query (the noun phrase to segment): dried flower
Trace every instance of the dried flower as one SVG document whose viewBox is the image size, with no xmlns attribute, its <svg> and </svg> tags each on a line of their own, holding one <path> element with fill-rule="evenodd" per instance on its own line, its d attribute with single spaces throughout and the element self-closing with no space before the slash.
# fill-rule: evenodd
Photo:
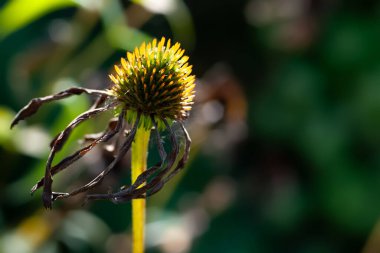
<svg viewBox="0 0 380 253">
<path fill-rule="evenodd" d="M 193 102 L 195 81 L 195 76 L 191 75 L 192 66 L 187 63 L 188 59 L 178 42 L 172 46 L 169 40 L 161 39 L 158 43 L 155 38 L 151 43 L 143 44 L 132 53 L 127 53 L 127 58 L 122 58 L 119 66 L 115 64 L 115 73 L 110 75 L 112 82 L 110 89 L 98 90 L 74 87 L 50 96 L 32 99 L 25 107 L 18 112 L 11 125 L 12 127 L 22 120 L 34 114 L 45 103 L 66 98 L 70 96 L 85 93 L 99 97 L 89 110 L 76 117 L 51 143 L 51 150 L 46 164 L 45 175 L 32 189 L 32 193 L 43 186 L 43 203 L 46 208 L 51 208 L 52 202 L 57 199 L 66 198 L 90 190 L 99 184 L 129 150 L 134 139 L 137 129 L 141 127 L 155 131 L 161 161 L 139 175 L 132 185 L 122 187 L 118 193 L 94 194 L 87 195 L 87 199 L 108 199 L 116 203 L 127 201 L 137 198 L 144 198 L 153 194 L 160 190 L 164 184 L 183 168 L 188 158 L 191 140 L 182 122 L 187 118 Z M 116 151 L 115 158 L 101 173 L 88 183 L 68 193 L 52 192 L 52 176 L 65 169 L 82 157 L 94 147 L 100 143 L 107 143 L 114 137 L 121 134 L 124 138 L 123 142 Z M 60 151 L 74 128 L 84 121 L 98 114 L 110 110 L 118 111 L 118 118 L 110 121 L 106 130 L 96 137 L 89 139 L 90 143 L 52 166 L 56 152 Z M 175 121 L 180 124 L 185 140 L 184 151 L 180 152 L 180 147 L 171 127 L 171 123 Z M 159 130 L 167 129 L 170 136 L 171 152 L 167 154 L 162 144 Z M 127 121 L 134 124 L 129 134 L 124 136 Z M 182 152 L 182 155 L 176 164 L 177 159 Z"/>
</svg>

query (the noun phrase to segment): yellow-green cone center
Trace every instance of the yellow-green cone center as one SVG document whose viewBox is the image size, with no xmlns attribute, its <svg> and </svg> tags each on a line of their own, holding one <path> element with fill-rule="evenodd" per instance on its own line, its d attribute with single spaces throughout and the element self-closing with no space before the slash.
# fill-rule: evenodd
<svg viewBox="0 0 380 253">
<path fill-rule="evenodd" d="M 191 70 L 192 66 L 187 64 L 188 56 L 183 56 L 184 50 L 180 50 L 180 46 L 177 42 L 172 48 L 169 40 L 165 46 L 165 40 L 163 37 L 157 45 L 156 39 L 152 42 L 135 49 L 133 53 L 127 53 L 127 59 L 122 58 L 120 66 L 115 66 L 115 74 L 109 76 L 114 83 L 112 90 L 119 101 L 122 101 L 129 111 L 127 117 L 132 122 L 137 112 L 142 113 L 143 117 L 142 122 L 147 128 L 151 127 L 150 116 L 153 115 L 161 125 L 160 119 L 164 118 L 170 121 L 175 120 L 181 120 L 186 118 L 193 102 L 194 85 L 195 77 L 191 75 Z"/>
</svg>

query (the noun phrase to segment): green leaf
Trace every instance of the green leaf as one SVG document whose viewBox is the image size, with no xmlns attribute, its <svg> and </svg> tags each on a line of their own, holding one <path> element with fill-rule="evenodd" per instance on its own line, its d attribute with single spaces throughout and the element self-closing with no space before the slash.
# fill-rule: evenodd
<svg viewBox="0 0 380 253">
<path fill-rule="evenodd" d="M 42 0 L 10 0 L 0 11 L 0 39 L 5 37 L 23 27 L 27 25 L 35 20 L 48 13 L 56 10 L 64 8 L 78 5 L 75 1 L 69 0 L 48 0 L 50 1 Z"/>
</svg>

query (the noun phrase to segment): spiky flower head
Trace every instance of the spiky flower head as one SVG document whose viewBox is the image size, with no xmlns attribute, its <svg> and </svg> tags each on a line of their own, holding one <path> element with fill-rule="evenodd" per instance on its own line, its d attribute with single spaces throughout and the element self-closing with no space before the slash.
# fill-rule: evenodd
<svg viewBox="0 0 380 253">
<path fill-rule="evenodd" d="M 193 103 L 195 80 L 195 76 L 191 74 L 192 66 L 188 64 L 188 56 L 184 56 L 184 50 L 180 48 L 180 43 L 175 43 L 172 47 L 170 39 L 166 41 L 163 37 L 159 42 L 155 39 L 151 42 L 146 44 L 144 43 L 132 52 L 127 52 L 127 58 L 121 58 L 120 65 L 114 65 L 115 73 L 110 75 L 113 85 L 111 90 L 120 102 L 125 104 L 126 108 L 131 112 L 127 115 L 128 121 L 133 122 L 138 111 L 142 114 L 142 120 L 144 127 L 148 129 L 152 127 L 152 123 L 150 117 L 154 117 L 159 126 L 163 124 L 161 119 L 165 119 L 169 121 L 186 119 Z"/>
</svg>

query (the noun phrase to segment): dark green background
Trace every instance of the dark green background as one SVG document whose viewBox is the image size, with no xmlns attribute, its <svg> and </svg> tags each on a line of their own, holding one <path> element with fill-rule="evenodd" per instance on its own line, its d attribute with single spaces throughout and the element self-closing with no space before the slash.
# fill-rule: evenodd
<svg viewBox="0 0 380 253">
<path fill-rule="evenodd" d="M 247 103 L 245 123 L 246 134 L 236 133 L 238 140 L 229 142 L 223 132 L 231 122 L 224 118 L 208 126 L 207 134 L 194 147 L 189 165 L 175 184 L 166 188 L 148 201 L 148 223 L 162 223 L 146 240 L 157 246 L 148 246 L 147 252 L 177 252 L 166 250 L 153 241 L 172 227 L 189 231 L 192 224 L 198 232 L 189 236 L 185 252 L 242 252 L 295 252 L 299 253 L 336 252 L 380 252 L 379 214 L 380 206 L 380 3 L 376 1 L 253 0 L 249 1 L 220 0 L 204 1 L 180 1 L 180 11 L 171 15 L 152 14 L 134 29 L 139 33 L 131 36 L 111 31 L 119 24 L 129 29 L 116 15 L 125 9 L 131 26 L 147 13 L 127 1 L 91 12 L 77 6 L 58 8 L 39 16 L 4 36 L 8 20 L 0 19 L 0 116 L 0 252 L 22 252 L 23 232 L 41 234 L 44 228 L 37 221 L 25 229 L 25 222 L 33 218 L 46 220 L 52 229 L 37 246 L 26 248 L 34 252 L 119 252 L 111 248 L 129 247 L 130 220 L 130 203 L 116 205 L 106 202 L 95 202 L 82 207 L 80 201 L 56 203 L 52 211 L 43 211 L 39 193 L 30 198 L 29 189 L 43 173 L 48 147 L 38 154 L 24 150 L 25 143 L 39 142 L 21 134 L 31 127 L 37 127 L 51 138 L 74 117 L 87 108 L 89 101 L 85 96 L 47 106 L 37 115 L 10 132 L 8 126 L 13 115 L 33 97 L 47 95 L 68 84 L 77 83 L 86 87 L 106 88 L 109 83 L 107 76 L 113 65 L 125 52 L 149 37 L 173 37 L 184 45 L 202 90 L 225 72 L 243 92 L 244 96 L 235 98 Z M 104 123 L 99 120 L 79 128 L 61 158 L 75 147 L 76 140 L 85 133 L 101 130 Z M 80 28 L 70 32 L 74 46 L 55 41 L 52 34 L 65 32 L 63 24 Z M 114 189 L 128 181 L 128 170 L 121 165 L 110 181 Z M 13 12 L 15 21 L 27 13 L 34 1 L 26 1 L 23 7 Z M 79 176 L 62 178 L 61 186 L 66 189 L 75 184 Z M 200 117 L 196 112 L 203 111 L 201 102 L 189 120 L 191 126 Z M 220 65 L 224 66 L 212 80 L 206 78 L 212 69 Z M 227 203 L 219 209 L 213 209 L 212 204 L 220 198 Z M 89 172 L 95 167 L 89 163 L 78 166 Z M 158 153 L 152 148 L 150 162 L 154 163 Z M 1 1 L 0 12 L 12 1 Z M 216 102 L 227 107 L 225 97 Z M 190 133 L 197 137 L 197 127 L 192 127 Z M 214 189 L 214 197 L 209 197 L 210 188 Z"/>
</svg>

